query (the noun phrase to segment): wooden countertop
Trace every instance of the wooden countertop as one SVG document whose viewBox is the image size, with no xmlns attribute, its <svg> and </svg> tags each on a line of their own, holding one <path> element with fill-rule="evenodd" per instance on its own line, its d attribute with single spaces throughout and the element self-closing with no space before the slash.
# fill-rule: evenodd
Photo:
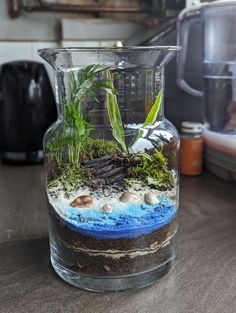
<svg viewBox="0 0 236 313">
<path fill-rule="evenodd" d="M 136 291 L 128 292 L 103 294 L 86 292 L 75 288 L 62 281 L 54 272 L 49 262 L 49 251 L 47 233 L 47 217 L 43 170 L 41 165 L 25 167 L 19 167 L 0 165 L 0 313 L 77 313 L 157 313 L 236 313 L 236 184 L 222 181 L 207 172 L 198 177 L 181 177 L 181 184 L 179 219 L 180 223 L 178 255 L 175 267 L 162 279 L 150 287 Z"/>
</svg>

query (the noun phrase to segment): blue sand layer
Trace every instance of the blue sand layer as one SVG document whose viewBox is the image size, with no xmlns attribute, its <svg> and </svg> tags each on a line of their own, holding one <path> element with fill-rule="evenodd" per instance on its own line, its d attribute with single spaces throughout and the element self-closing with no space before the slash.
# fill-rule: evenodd
<svg viewBox="0 0 236 313">
<path fill-rule="evenodd" d="M 64 222 L 69 228 L 85 235 L 94 237 L 99 239 L 135 238 L 143 235 L 148 234 L 170 223 L 176 214 L 176 208 L 172 201 L 166 197 L 162 196 L 157 198 L 160 200 L 158 205 L 139 204 L 129 203 L 120 203 L 118 209 L 113 209 L 112 213 L 103 213 L 100 209 L 95 207 L 91 208 L 74 208 L 69 205 L 60 204 L 60 210 L 65 213 Z"/>
</svg>

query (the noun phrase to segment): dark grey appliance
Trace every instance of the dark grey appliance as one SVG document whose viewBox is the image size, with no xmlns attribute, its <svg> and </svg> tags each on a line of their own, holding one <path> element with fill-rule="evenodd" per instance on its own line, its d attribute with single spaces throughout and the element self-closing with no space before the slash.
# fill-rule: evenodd
<svg viewBox="0 0 236 313">
<path fill-rule="evenodd" d="M 178 83 L 181 88 L 190 94 L 203 97 L 205 113 L 205 120 L 210 130 L 217 132 L 236 132 L 236 53 L 235 49 L 236 45 L 236 18 L 236 0 L 218 1 L 210 2 L 191 7 L 182 11 L 178 18 L 178 43 L 184 47 L 178 57 Z M 189 36 L 189 32 L 195 24 L 202 25 L 203 30 L 201 38 L 202 46 L 202 55 L 201 66 L 203 70 L 202 76 L 204 80 L 204 84 L 203 88 L 195 88 L 190 83 L 186 82 L 184 70 L 188 68 L 185 63 L 186 55 L 191 44 L 188 42 Z"/>
<path fill-rule="evenodd" d="M 43 158 L 42 143 L 44 134 L 48 127 L 56 120 L 57 116 L 56 108 L 53 91 L 45 68 L 43 64 L 37 62 L 25 61 L 16 61 L 3 64 L 1 68 L 0 77 L 0 156 L 3 162 L 22 164 L 32 164 L 42 162 Z"/>
<path fill-rule="evenodd" d="M 169 62 L 166 68 L 165 97 L 165 116 L 180 130 L 182 120 L 189 120 L 199 122 L 203 122 L 203 104 L 201 98 L 190 95 L 179 87 L 176 82 L 177 78 L 176 64 L 176 60 Z M 131 38 L 124 42 L 125 46 L 132 45 L 150 46 L 161 45 L 176 45 L 177 38 L 176 23 L 176 18 L 170 19 L 163 23 L 155 27 L 152 27 L 134 37 Z M 200 41 L 202 29 L 201 23 L 193 25 L 190 31 L 189 38 L 190 38 L 189 49 L 187 55 L 186 67 L 188 71 L 186 74 L 186 80 L 198 89 L 201 88 L 203 82 L 202 75 L 202 41 Z"/>
</svg>

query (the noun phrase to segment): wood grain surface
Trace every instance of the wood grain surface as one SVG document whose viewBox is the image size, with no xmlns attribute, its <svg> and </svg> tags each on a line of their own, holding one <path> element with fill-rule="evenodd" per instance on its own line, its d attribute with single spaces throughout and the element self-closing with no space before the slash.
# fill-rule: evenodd
<svg viewBox="0 0 236 313">
<path fill-rule="evenodd" d="M 179 219 L 180 223 L 178 255 L 175 266 L 165 277 L 150 287 L 136 291 L 129 292 L 102 294 L 86 292 L 75 288 L 62 281 L 53 271 L 49 262 L 49 253 L 47 233 L 47 218 L 43 171 L 42 166 L 18 167 L 0 165 L 0 313 L 9 313 L 119 313 L 236 313 L 236 184 L 224 182 L 208 173 L 198 177 L 181 177 L 181 185 Z"/>
</svg>

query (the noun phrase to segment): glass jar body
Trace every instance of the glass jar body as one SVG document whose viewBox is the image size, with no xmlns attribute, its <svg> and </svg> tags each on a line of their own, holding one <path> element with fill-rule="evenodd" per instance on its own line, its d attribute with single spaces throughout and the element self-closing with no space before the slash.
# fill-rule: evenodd
<svg viewBox="0 0 236 313">
<path fill-rule="evenodd" d="M 178 160 L 179 138 L 177 132 L 171 123 L 164 118 L 163 109 L 163 70 L 164 66 L 147 66 L 139 63 L 139 58 L 131 57 L 127 52 L 120 55 L 116 53 L 112 58 L 103 57 L 94 64 L 92 60 L 82 66 L 74 66 L 70 55 L 71 66 L 56 72 L 56 86 L 58 103 L 59 119 L 46 133 L 44 147 L 46 160 L 47 188 L 49 205 L 51 258 L 54 269 L 63 279 L 76 286 L 91 290 L 104 291 L 121 290 L 143 286 L 151 283 L 168 271 L 175 257 L 175 237 L 177 230 L 176 213 L 177 215 L 179 186 L 178 177 Z"/>
</svg>

